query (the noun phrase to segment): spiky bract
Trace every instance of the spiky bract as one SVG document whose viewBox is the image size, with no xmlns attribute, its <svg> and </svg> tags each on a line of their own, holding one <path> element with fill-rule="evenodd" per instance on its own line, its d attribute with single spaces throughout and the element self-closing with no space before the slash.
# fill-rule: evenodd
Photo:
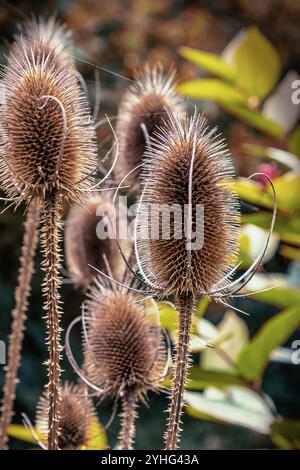
<svg viewBox="0 0 300 470">
<path fill-rule="evenodd" d="M 141 218 L 140 229 L 148 234 L 148 239 L 139 241 L 143 268 L 155 285 L 159 285 L 165 294 L 172 294 L 177 297 L 185 293 L 197 294 L 209 292 L 216 283 L 227 273 L 234 262 L 238 247 L 239 212 L 235 196 L 227 183 L 232 178 L 233 170 L 226 147 L 216 134 L 215 129 L 209 131 L 205 119 L 195 113 L 192 118 L 186 117 L 182 123 L 168 111 L 169 121 L 155 134 L 145 154 L 145 167 L 143 171 L 144 188 L 142 202 L 146 216 Z M 153 209 L 159 212 L 164 207 L 170 210 L 169 226 L 170 234 L 164 232 L 163 217 L 153 217 Z M 193 242 L 188 247 L 187 242 Z"/>
<path fill-rule="evenodd" d="M 85 387 L 66 383 L 62 387 L 61 393 L 62 397 L 60 405 L 60 434 L 58 440 L 58 445 L 61 450 L 79 450 L 87 445 L 91 435 L 91 426 L 92 422 L 95 418 L 95 413 L 92 402 L 89 398 Z M 47 412 L 48 404 L 47 394 L 45 393 L 40 398 L 38 402 L 35 422 L 37 430 L 45 436 L 45 442 L 48 432 L 48 416 Z"/>
<path fill-rule="evenodd" d="M 165 74 L 161 66 L 159 65 L 151 67 L 147 65 L 144 70 L 138 73 L 135 81 L 125 95 L 119 109 L 116 133 L 119 139 L 119 155 L 116 170 L 118 176 L 120 180 L 136 167 L 141 164 L 144 151 L 145 151 L 145 135 L 140 124 L 144 124 L 149 135 L 151 136 L 158 126 L 162 125 L 163 121 L 169 119 L 166 111 L 166 107 L 171 108 L 174 114 L 181 114 L 182 110 L 181 102 L 175 91 L 175 72 L 172 70 Z M 127 184 L 137 185 L 139 181 L 140 169 L 138 169 L 130 174 L 126 180 Z"/>
</svg>

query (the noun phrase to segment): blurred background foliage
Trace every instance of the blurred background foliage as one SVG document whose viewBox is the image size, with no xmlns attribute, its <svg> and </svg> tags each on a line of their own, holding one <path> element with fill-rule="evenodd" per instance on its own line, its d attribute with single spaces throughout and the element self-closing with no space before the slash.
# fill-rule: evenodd
<svg viewBox="0 0 300 470">
<path fill-rule="evenodd" d="M 234 300 L 235 311 L 202 299 L 194 321 L 192 344 L 193 363 L 187 395 L 182 448 L 300 448 L 300 359 L 294 341 L 300 340 L 300 126 L 299 122 L 300 104 L 292 104 L 293 82 L 300 78 L 300 3 L 294 0 L 231 0 L 209 1 L 151 0 L 23 1 L 8 2 L 0 0 L 1 63 L 5 63 L 5 56 L 18 24 L 32 13 L 47 15 L 55 13 L 73 30 L 76 46 L 77 65 L 87 83 L 92 103 L 95 98 L 95 70 L 99 72 L 101 100 L 99 120 L 106 114 L 116 116 L 118 104 L 129 82 L 121 76 L 133 78 L 135 69 L 147 62 L 161 61 L 166 68 L 175 63 L 178 70 L 178 89 L 192 108 L 195 103 L 204 111 L 211 125 L 217 125 L 229 144 L 238 175 L 234 188 L 242 198 L 241 269 L 248 267 L 262 249 L 271 220 L 273 199 L 268 183 L 260 177 L 244 181 L 253 172 L 264 172 L 273 179 L 278 199 L 278 215 L 273 235 L 263 265 L 247 287 L 246 293 L 276 287 L 271 290 Z M 46 357 L 45 335 L 40 292 L 43 273 L 37 268 L 34 279 L 16 406 L 15 423 L 21 424 L 20 412 L 26 412 L 33 420 L 36 402 L 46 379 L 44 361 Z M 22 232 L 23 212 L 4 212 L 0 218 L 0 285 L 1 339 L 6 341 L 9 330 Z M 167 396 L 152 395 L 149 401 L 149 408 L 141 407 L 137 430 L 137 449 L 161 448 L 165 426 Z M 83 294 L 65 283 L 63 290 L 65 306 L 64 327 L 78 314 Z M 117 417 L 106 432 L 98 424 L 96 447 L 115 446 L 119 425 Z M 177 325 L 175 308 L 162 302 L 159 306 L 162 324 L 173 339 Z M 11 448 L 32 447 L 34 443 L 22 427 L 14 426 L 11 430 Z M 99 407 L 100 422 L 104 423 L 109 420 L 113 403 L 106 402 Z M 99 153 L 103 152 L 109 129 L 100 128 L 99 133 Z M 64 379 L 75 380 L 70 367 L 64 360 Z M 73 348 L 80 355 L 80 332 L 73 338 Z M 105 71 L 90 64 L 99 64 Z"/>
</svg>

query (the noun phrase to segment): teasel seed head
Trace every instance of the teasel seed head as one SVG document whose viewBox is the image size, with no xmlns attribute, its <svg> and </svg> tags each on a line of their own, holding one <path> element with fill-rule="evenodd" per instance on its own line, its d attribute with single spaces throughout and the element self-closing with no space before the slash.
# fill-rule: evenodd
<svg viewBox="0 0 300 470">
<path fill-rule="evenodd" d="M 166 204 L 170 208 L 174 207 L 175 211 L 170 218 L 170 236 L 164 237 L 161 218 L 147 217 L 147 227 L 143 227 L 143 219 L 139 227 L 149 233 L 147 241 L 140 241 L 141 263 L 147 276 L 166 293 L 177 297 L 188 294 L 195 295 L 207 292 L 230 271 L 238 250 L 238 238 L 240 217 L 237 199 L 228 184 L 233 176 L 233 169 L 229 154 L 223 141 L 217 135 L 215 129 L 209 130 L 205 119 L 195 112 L 192 118 L 187 117 L 181 121 L 168 110 L 168 120 L 152 137 L 145 155 L 145 164 L 142 177 L 144 187 L 142 201 L 148 209 Z M 156 238 L 151 235 L 153 229 L 159 234 Z M 203 207 L 204 213 L 197 212 L 197 207 Z M 196 233 L 196 238 L 192 238 L 192 233 Z M 202 230 L 203 236 L 199 238 Z"/>
<path fill-rule="evenodd" d="M 72 281 L 76 286 L 88 287 L 95 278 L 97 274 L 95 268 L 108 274 L 107 269 L 107 262 L 114 278 L 121 280 L 125 266 L 120 253 L 117 241 L 115 237 L 119 236 L 118 229 L 121 223 L 127 226 L 126 213 L 114 206 L 107 196 L 97 195 L 88 199 L 85 203 L 85 208 L 75 204 L 70 210 L 66 224 L 65 235 L 65 248 L 67 267 Z M 129 239 L 125 240 L 118 240 L 125 254 L 129 252 Z M 107 238 L 103 239 L 101 235 L 98 231 L 99 223 L 104 236 L 107 232 Z"/>
<path fill-rule="evenodd" d="M 87 445 L 90 438 L 91 426 L 96 415 L 92 402 L 87 393 L 86 387 L 80 385 L 70 384 L 66 382 L 61 388 L 62 398 L 60 406 L 60 434 L 58 439 L 59 449 L 64 450 L 79 450 Z M 48 431 L 48 401 L 46 395 L 43 393 L 38 402 L 36 416 L 36 429 L 45 436 L 45 442 Z"/>
<path fill-rule="evenodd" d="M 158 126 L 162 125 L 163 120 L 169 120 L 165 107 L 169 107 L 175 114 L 181 114 L 182 110 L 181 100 L 177 95 L 175 89 L 175 70 L 171 69 L 168 73 L 164 73 L 162 66 L 159 64 L 155 66 L 146 65 L 142 71 L 137 74 L 136 79 L 125 95 L 121 103 L 119 110 L 116 132 L 119 140 L 119 155 L 116 167 L 117 176 L 120 180 L 142 163 L 143 154 L 145 150 L 145 135 L 141 126 L 144 125 L 150 137 Z M 134 186 L 138 186 L 139 182 L 140 169 L 137 169 L 128 176 L 125 182 Z"/>
<path fill-rule="evenodd" d="M 1 150 L 0 177 L 4 189 L 9 196 L 19 201 L 29 202 L 34 197 L 44 198 L 46 193 L 56 192 L 58 196 L 70 201 L 81 199 L 91 185 L 92 180 L 91 176 L 97 165 L 94 127 L 91 122 L 89 107 L 85 96 L 79 85 L 77 74 L 70 61 L 65 59 L 65 54 L 58 54 L 56 50 L 51 48 L 51 37 L 48 44 L 20 36 L 16 41 L 2 75 L 5 95 L 4 102 L 0 112 L 1 132 Z"/>
<path fill-rule="evenodd" d="M 103 390 L 102 396 L 126 397 L 133 394 L 137 400 L 143 400 L 149 390 L 159 389 L 167 359 L 167 352 L 164 338 L 160 327 L 146 316 L 145 307 L 140 303 L 136 303 L 137 299 L 133 293 L 104 287 L 98 283 L 91 289 L 91 298 L 86 305 L 86 337 L 84 349 L 84 367 L 89 380 Z"/>
<path fill-rule="evenodd" d="M 74 56 L 72 33 L 64 24 L 60 24 L 53 16 L 47 19 L 47 20 L 42 17 L 31 16 L 33 17 L 19 26 L 19 33 L 25 40 L 27 45 L 31 48 L 32 43 L 42 44 L 46 48 L 48 48 L 65 59 L 73 63 L 73 54 Z M 15 41 L 18 43 L 18 36 Z M 35 49 L 36 53 L 39 49 Z"/>
</svg>

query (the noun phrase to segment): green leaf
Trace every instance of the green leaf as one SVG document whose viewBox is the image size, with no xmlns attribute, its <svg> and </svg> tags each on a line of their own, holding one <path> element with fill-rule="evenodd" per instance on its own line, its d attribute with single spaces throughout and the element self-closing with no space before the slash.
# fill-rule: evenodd
<svg viewBox="0 0 300 470">
<path fill-rule="evenodd" d="M 232 189 L 236 192 L 241 199 L 249 202 L 253 204 L 268 208 L 273 209 L 274 202 L 272 197 L 267 193 L 263 189 L 261 185 L 254 181 L 241 179 L 236 181 L 231 185 Z"/>
<path fill-rule="evenodd" d="M 177 311 L 171 304 L 163 302 L 158 302 L 157 304 L 159 312 L 161 326 L 167 330 L 170 331 L 175 331 L 178 327 L 178 313 Z M 153 306 L 151 306 L 149 310 L 153 311 Z"/>
<path fill-rule="evenodd" d="M 298 261 L 300 261 L 300 249 L 285 245 L 282 245 L 279 251 L 280 254 L 285 257 L 291 260 Z"/>
<path fill-rule="evenodd" d="M 282 210 L 286 210 L 292 212 L 300 211 L 300 174 L 295 172 L 289 172 L 273 180 L 274 187 L 276 192 L 278 208 Z M 268 189 L 269 193 L 271 193 L 271 189 Z"/>
<path fill-rule="evenodd" d="M 287 339 L 295 330 L 300 324 L 300 304 L 298 304 L 284 311 L 268 320 L 254 337 L 249 344 L 242 350 L 237 359 L 237 365 L 239 370 L 247 379 L 254 380 L 258 380 L 262 375 L 269 360 L 270 353 L 276 348 L 283 344 Z"/>
<path fill-rule="evenodd" d="M 274 121 L 266 117 L 261 113 L 255 110 L 251 109 L 247 106 L 236 102 L 228 103 L 230 102 L 224 102 L 220 105 L 229 113 L 240 119 L 250 126 L 266 134 L 276 138 L 282 137 L 284 135 L 284 131 L 282 127 Z"/>
<path fill-rule="evenodd" d="M 300 420 L 284 419 L 272 423 L 271 428 L 271 436 L 272 440 L 276 446 L 282 449 L 289 450 L 300 450 Z"/>
<path fill-rule="evenodd" d="M 200 393 L 186 392 L 185 399 L 188 405 L 187 413 L 194 417 L 202 419 L 208 419 L 229 424 L 237 425 L 265 434 L 269 434 L 270 430 L 270 426 L 273 421 L 273 417 L 268 407 L 259 395 L 252 391 L 245 388 L 233 386 L 225 390 L 225 392 L 211 388 L 206 390 L 201 395 Z"/>
<path fill-rule="evenodd" d="M 11 424 L 8 429 L 8 433 L 10 437 L 32 444 L 37 445 L 36 441 L 32 435 L 31 431 L 24 426 L 25 425 L 17 424 Z M 43 434 L 39 433 L 37 429 L 35 429 L 35 431 L 39 438 L 43 441 Z"/>
<path fill-rule="evenodd" d="M 295 155 L 289 152 L 279 149 L 271 147 L 267 147 L 259 145 L 251 144 L 245 144 L 244 147 L 247 152 L 252 156 L 255 156 L 261 158 L 266 158 L 279 163 L 292 170 L 300 173 L 300 162 L 299 158 Z"/>
<path fill-rule="evenodd" d="M 286 242 L 295 244 L 300 245 L 300 218 L 295 216 L 291 217 L 284 217 L 280 215 L 277 215 L 274 230 L 279 236 L 281 240 Z M 249 214 L 242 214 L 242 224 L 254 224 L 260 227 L 265 229 L 269 229 L 271 223 L 272 215 L 270 212 L 260 211 L 260 212 Z"/>
<path fill-rule="evenodd" d="M 281 73 L 281 67 L 279 55 L 276 50 L 267 38 L 253 25 L 241 36 L 241 40 L 235 50 L 234 59 L 234 63 L 238 71 L 238 82 L 240 87 L 245 90 L 261 99 L 268 95 L 278 81 Z"/>
<path fill-rule="evenodd" d="M 208 348 L 203 351 L 201 357 L 201 364 L 203 369 L 214 369 L 229 370 L 233 369 L 234 362 L 238 354 L 241 350 L 248 342 L 249 338 L 248 329 L 245 322 L 232 311 L 227 311 L 218 327 L 218 336 L 215 341 L 220 346 L 215 348 Z"/>
<path fill-rule="evenodd" d="M 219 56 L 215 54 L 187 47 L 180 47 L 179 52 L 184 58 L 193 63 L 199 66 L 203 67 L 213 74 L 217 76 L 226 80 L 232 81 L 236 79 L 236 72 L 232 66 L 227 63 Z"/>
<path fill-rule="evenodd" d="M 246 105 L 248 96 L 243 93 L 236 88 L 229 84 L 220 80 L 216 79 L 195 79 L 180 84 L 178 86 L 178 90 L 182 95 L 191 97 L 197 99 L 217 101 L 220 104 L 228 104 L 232 103 L 242 105 L 240 104 Z"/>
<path fill-rule="evenodd" d="M 289 137 L 288 144 L 288 146 L 289 150 L 295 154 L 300 157 L 300 126 L 298 126 L 292 133 Z"/>
<path fill-rule="evenodd" d="M 223 370 L 205 369 L 194 366 L 189 371 L 189 380 L 187 385 L 187 389 L 192 390 L 202 390 L 208 387 L 213 386 L 220 389 L 224 389 L 230 385 L 245 385 L 245 381 L 242 377 L 238 375 L 238 372 L 232 369 L 230 370 Z"/>
<path fill-rule="evenodd" d="M 89 440 L 85 450 L 103 450 L 108 448 L 107 434 L 104 428 L 97 418 L 96 418 L 92 420 L 92 421 L 89 428 Z"/>
</svg>

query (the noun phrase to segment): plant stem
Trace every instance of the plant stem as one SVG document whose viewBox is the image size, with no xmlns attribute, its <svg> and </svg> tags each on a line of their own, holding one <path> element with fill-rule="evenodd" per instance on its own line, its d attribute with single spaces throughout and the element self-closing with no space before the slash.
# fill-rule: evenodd
<svg viewBox="0 0 300 470">
<path fill-rule="evenodd" d="M 43 291 L 46 298 L 44 308 L 46 312 L 47 327 L 48 331 L 47 341 L 49 353 L 48 366 L 48 373 L 49 381 L 47 387 L 48 398 L 49 402 L 48 417 L 48 450 L 58 450 L 59 422 L 59 411 L 61 399 L 60 386 L 60 381 L 61 369 L 60 365 L 61 353 L 61 333 L 60 320 L 62 311 L 60 305 L 61 303 L 59 290 L 61 285 L 60 266 L 61 261 L 60 244 L 60 235 L 61 223 L 60 208 L 56 198 L 55 194 L 51 194 L 46 197 L 44 205 L 44 210 L 42 240 L 42 245 L 44 258 L 43 263 L 43 269 L 45 272 L 45 279 L 43 287 Z"/>
<path fill-rule="evenodd" d="M 130 392 L 124 396 L 122 400 L 121 428 L 119 437 L 121 450 L 132 450 L 134 442 L 135 434 L 135 423 L 137 416 L 137 400 L 135 396 L 132 392 Z"/>
<path fill-rule="evenodd" d="M 175 450 L 178 446 L 180 438 L 181 428 L 180 428 L 183 405 L 183 399 L 185 386 L 187 377 L 187 373 L 189 366 L 189 344 L 194 306 L 194 297 L 190 294 L 186 294 L 177 299 L 176 303 L 179 313 L 179 326 L 177 352 L 175 368 L 175 373 L 169 410 L 169 415 L 168 426 L 166 436 L 166 442 L 165 446 L 166 450 Z"/>
<path fill-rule="evenodd" d="M 34 270 L 33 264 L 38 240 L 38 232 L 37 228 L 40 218 L 40 206 L 38 201 L 33 200 L 29 206 L 24 225 L 24 232 L 20 260 L 20 265 L 18 275 L 18 284 L 15 291 L 15 306 L 12 312 L 12 318 L 13 318 L 9 340 L 8 355 L 8 363 L 6 369 L 3 403 L 1 409 L 0 432 L 0 449 L 7 449 L 8 429 L 13 416 L 13 407 L 16 394 L 16 386 L 18 382 L 17 376 L 21 360 L 21 353 L 25 327 L 24 325 L 27 317 L 28 302 L 31 289 L 31 281 Z"/>
</svg>

